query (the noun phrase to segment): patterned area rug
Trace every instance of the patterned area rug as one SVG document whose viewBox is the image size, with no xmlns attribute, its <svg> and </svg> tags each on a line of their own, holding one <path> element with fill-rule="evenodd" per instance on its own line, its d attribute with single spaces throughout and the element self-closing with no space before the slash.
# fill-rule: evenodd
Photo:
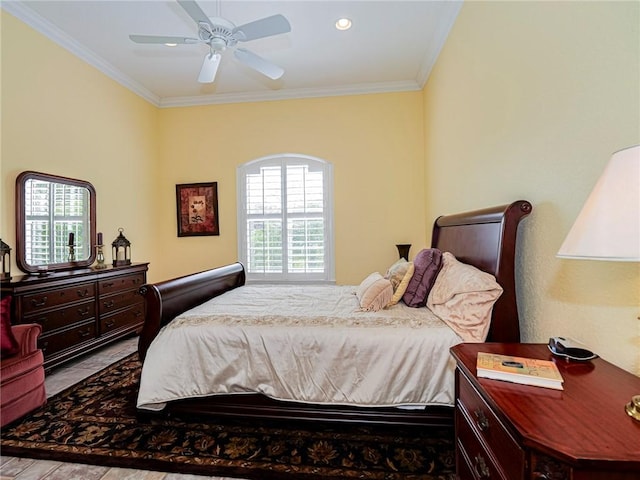
<svg viewBox="0 0 640 480">
<path fill-rule="evenodd" d="M 224 420 L 218 423 L 206 423 L 180 418 L 137 418 L 135 407 L 140 367 L 137 354 L 133 354 L 51 398 L 46 406 L 23 419 L 3 429 L 1 439 L 2 454 L 34 458 L 173 472 L 240 477 L 252 479 L 327 479 L 348 478 L 398 480 L 402 479 L 447 480 L 454 478 L 454 447 L 453 432 L 447 429 L 372 427 L 345 425 L 320 426 L 312 423 L 237 421 Z"/>
</svg>

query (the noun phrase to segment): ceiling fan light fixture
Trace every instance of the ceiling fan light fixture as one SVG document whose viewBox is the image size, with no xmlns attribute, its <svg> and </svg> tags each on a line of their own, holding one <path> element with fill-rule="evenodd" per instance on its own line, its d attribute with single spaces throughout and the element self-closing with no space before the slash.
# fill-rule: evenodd
<svg viewBox="0 0 640 480">
<path fill-rule="evenodd" d="M 221 59 L 221 54 L 218 52 L 211 52 L 205 56 L 205 58 L 198 78 L 198 82 L 203 83 L 211 83 L 214 81 Z"/>
<path fill-rule="evenodd" d="M 208 46 L 210 53 L 205 56 L 198 79 L 199 83 L 210 83 L 214 82 L 223 52 L 228 49 L 236 46 L 237 42 L 244 42 L 287 33 L 291 31 L 291 25 L 283 15 L 277 14 L 262 18 L 236 27 L 231 21 L 221 17 L 208 17 L 195 0 L 177 0 L 179 4 L 198 26 L 198 37 L 189 37 L 170 35 L 128 35 L 131 41 L 141 44 L 163 44 L 167 46 L 175 46 L 181 44 L 203 44 Z M 233 53 L 242 63 L 273 80 L 279 79 L 285 73 L 282 68 L 255 54 L 245 49 L 238 49 Z M 216 12 L 220 15 L 219 4 Z"/>
<path fill-rule="evenodd" d="M 347 18 L 339 18 L 335 23 L 336 30 L 337 29 L 343 31 L 351 28 L 352 24 L 351 20 Z"/>
</svg>

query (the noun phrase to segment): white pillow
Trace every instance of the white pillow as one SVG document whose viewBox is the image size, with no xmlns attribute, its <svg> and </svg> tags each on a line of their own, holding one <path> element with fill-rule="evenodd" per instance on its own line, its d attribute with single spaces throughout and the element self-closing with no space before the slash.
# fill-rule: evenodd
<svg viewBox="0 0 640 480">
<path fill-rule="evenodd" d="M 503 289 L 496 281 L 494 276 L 480 270 L 473 266 L 459 262 L 450 252 L 443 252 L 443 265 L 427 298 L 427 307 L 453 329 L 466 342 L 484 342 L 488 334 L 493 306 L 502 293 Z"/>
<path fill-rule="evenodd" d="M 376 272 L 366 277 L 357 288 L 356 293 L 362 311 L 378 311 L 385 307 L 391 300 L 393 296 L 393 288 L 391 282 L 383 277 L 380 273 Z"/>
</svg>

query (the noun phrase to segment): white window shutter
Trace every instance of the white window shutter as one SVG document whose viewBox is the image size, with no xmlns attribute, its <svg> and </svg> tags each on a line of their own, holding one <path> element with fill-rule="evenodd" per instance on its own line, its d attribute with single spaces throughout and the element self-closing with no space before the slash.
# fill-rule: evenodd
<svg viewBox="0 0 640 480">
<path fill-rule="evenodd" d="M 332 170 L 330 164 L 320 159 L 299 155 L 286 154 L 279 156 L 265 157 L 238 167 L 238 220 L 239 258 L 245 264 L 248 280 L 285 281 L 334 281 L 332 217 Z"/>
</svg>

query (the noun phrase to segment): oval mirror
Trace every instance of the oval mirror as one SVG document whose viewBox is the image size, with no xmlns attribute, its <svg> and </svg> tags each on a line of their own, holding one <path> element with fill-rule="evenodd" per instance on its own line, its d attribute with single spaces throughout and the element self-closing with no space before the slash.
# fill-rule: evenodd
<svg viewBox="0 0 640 480">
<path fill-rule="evenodd" d="M 35 272 L 63 270 L 88 267 L 95 261 L 95 250 L 93 246 L 96 233 L 96 195 L 94 187 L 88 182 L 80 180 L 30 171 L 20 173 L 16 180 L 16 235 L 17 265 L 21 270 L 31 273 Z"/>
</svg>

